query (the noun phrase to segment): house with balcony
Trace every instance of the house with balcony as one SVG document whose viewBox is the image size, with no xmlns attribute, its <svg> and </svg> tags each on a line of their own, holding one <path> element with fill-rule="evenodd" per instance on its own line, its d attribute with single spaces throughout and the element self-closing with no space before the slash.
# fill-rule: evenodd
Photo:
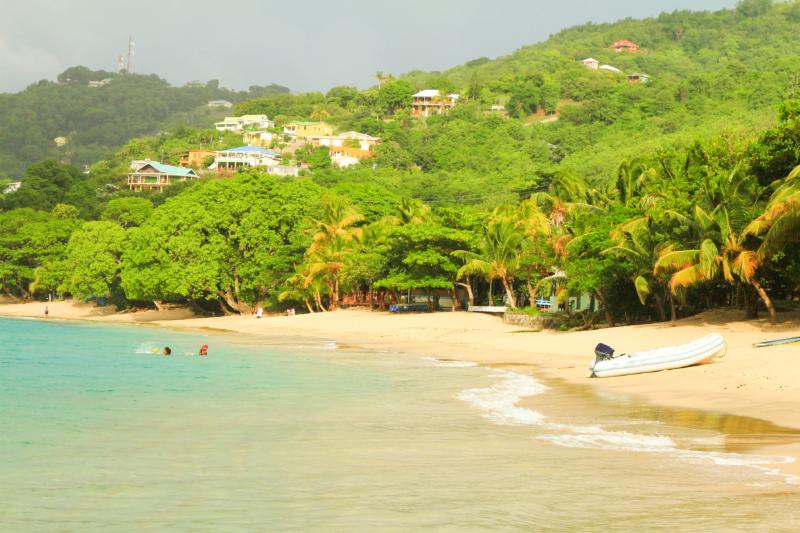
<svg viewBox="0 0 800 533">
<path fill-rule="evenodd" d="M 619 53 L 635 53 L 639 52 L 639 46 L 635 43 L 627 39 L 623 39 L 614 42 L 610 47 L 610 48 Z"/>
<path fill-rule="evenodd" d="M 227 171 L 250 167 L 270 167 L 279 165 L 283 156 L 276 151 L 257 146 L 239 146 L 241 147 L 218 151 L 216 157 L 214 168 L 220 171 Z"/>
<path fill-rule="evenodd" d="M 333 127 L 324 122 L 314 122 L 292 121 L 285 125 L 284 129 L 284 133 L 293 137 L 308 139 L 316 137 L 329 136 L 333 136 Z"/>
<path fill-rule="evenodd" d="M 190 150 L 180 155 L 179 166 L 185 168 L 192 168 L 199 169 L 204 167 L 204 164 L 208 158 L 212 158 L 216 157 L 217 152 L 213 150 L 198 149 L 194 150 Z"/>
<path fill-rule="evenodd" d="M 457 94 L 449 94 L 445 96 L 440 95 L 440 91 L 433 89 L 425 89 L 413 95 L 412 100 L 412 116 L 417 117 L 425 117 L 447 113 L 450 109 L 456 105 L 459 95 Z"/>
<path fill-rule="evenodd" d="M 274 128 L 274 122 L 268 119 L 267 115 L 244 115 L 237 117 L 226 117 L 223 121 L 215 123 L 215 128 L 219 131 L 228 131 L 240 133 L 246 130 L 262 130 Z"/>
<path fill-rule="evenodd" d="M 128 182 L 130 190 L 135 191 L 154 191 L 161 192 L 167 187 L 178 181 L 184 181 L 192 179 L 200 179 L 192 168 L 184 168 L 152 161 L 145 161 L 142 165 L 138 166 L 134 171 L 128 174 Z"/>
</svg>

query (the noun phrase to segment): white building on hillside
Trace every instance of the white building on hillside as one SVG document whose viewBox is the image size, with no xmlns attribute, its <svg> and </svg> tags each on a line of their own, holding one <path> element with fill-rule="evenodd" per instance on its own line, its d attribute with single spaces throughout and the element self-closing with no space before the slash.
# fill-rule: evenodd
<svg viewBox="0 0 800 533">
<path fill-rule="evenodd" d="M 230 108 L 234 105 L 229 101 L 225 100 L 212 100 L 207 103 L 207 107 L 216 108 L 220 107 L 225 108 Z"/>
<path fill-rule="evenodd" d="M 586 67 L 590 69 L 596 70 L 599 69 L 599 61 L 591 57 L 581 60 L 581 63 Z"/>
<path fill-rule="evenodd" d="M 216 170 L 235 169 L 245 167 L 276 166 L 280 164 L 282 157 L 279 152 L 261 147 L 253 146 L 243 146 L 217 152 L 215 163 Z"/>
<path fill-rule="evenodd" d="M 321 146 L 336 147 L 341 147 L 349 144 L 348 141 L 354 141 L 358 144 L 357 148 L 364 151 L 370 151 L 376 144 L 380 142 L 380 138 L 354 131 L 349 131 L 337 135 L 329 136 L 320 136 L 311 138 L 313 144 Z"/>
<path fill-rule="evenodd" d="M 12 182 L 7 185 L 3 190 L 3 194 L 8 194 L 16 192 L 20 188 L 21 184 L 20 180 L 15 182 Z"/>
<path fill-rule="evenodd" d="M 215 126 L 218 131 L 230 131 L 240 133 L 246 129 L 254 129 L 261 130 L 274 128 L 274 122 L 268 119 L 267 115 L 244 115 L 237 117 L 226 117 L 223 121 L 215 123 Z"/>
</svg>

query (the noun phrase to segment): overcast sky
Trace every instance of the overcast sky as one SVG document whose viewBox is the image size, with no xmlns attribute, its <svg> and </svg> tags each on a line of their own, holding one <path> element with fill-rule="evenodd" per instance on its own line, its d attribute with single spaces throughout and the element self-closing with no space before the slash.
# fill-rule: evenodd
<svg viewBox="0 0 800 533">
<path fill-rule="evenodd" d="M 343 84 L 365 87 L 373 84 L 375 71 L 399 74 L 413 69 L 442 70 L 481 56 L 496 57 L 541 40 L 565 27 L 588 22 L 605 22 L 627 17 L 641 18 L 676 9 L 716 9 L 735 6 L 736 0 L 396 0 L 386 2 L 371 0 L 0 0 L 0 92 L 17 91 L 40 79 L 54 79 L 64 68 L 80 64 L 95 69 L 115 70 L 115 55 L 126 53 L 129 34 L 135 41 L 134 71 L 155 73 L 177 85 L 190 80 L 220 79 L 222 85 L 238 89 L 272 83 L 284 84 L 295 91 L 320 90 Z"/>
</svg>

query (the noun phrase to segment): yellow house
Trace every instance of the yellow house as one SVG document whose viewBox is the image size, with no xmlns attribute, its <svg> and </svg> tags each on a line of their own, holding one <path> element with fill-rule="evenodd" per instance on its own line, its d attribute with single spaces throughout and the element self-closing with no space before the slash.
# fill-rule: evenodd
<svg viewBox="0 0 800 533">
<path fill-rule="evenodd" d="M 284 133 L 298 137 L 304 138 L 326 136 L 331 136 L 333 133 L 333 127 L 326 123 L 322 122 L 306 122 L 294 121 L 285 125 L 284 129 Z"/>
</svg>

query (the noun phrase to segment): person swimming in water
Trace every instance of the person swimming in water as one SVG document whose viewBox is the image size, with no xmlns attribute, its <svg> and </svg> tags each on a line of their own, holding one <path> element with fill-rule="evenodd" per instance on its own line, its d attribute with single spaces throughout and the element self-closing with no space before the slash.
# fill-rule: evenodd
<svg viewBox="0 0 800 533">
<path fill-rule="evenodd" d="M 163 354 L 164 356 L 168 356 L 171 355 L 171 348 L 167 346 L 165 346 L 163 350 Z"/>
<path fill-rule="evenodd" d="M 202 345 L 199 350 L 199 356 L 207 356 L 208 354 L 208 345 Z"/>
</svg>

